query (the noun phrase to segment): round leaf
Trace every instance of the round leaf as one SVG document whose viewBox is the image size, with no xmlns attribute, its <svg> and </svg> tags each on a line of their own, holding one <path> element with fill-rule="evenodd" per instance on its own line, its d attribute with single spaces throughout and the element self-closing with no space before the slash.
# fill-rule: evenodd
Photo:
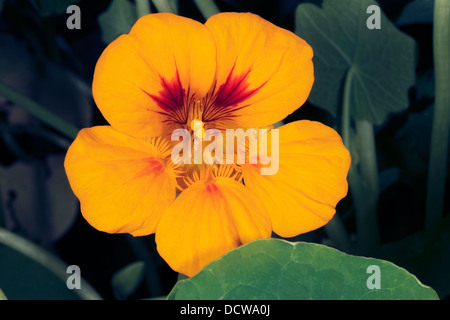
<svg viewBox="0 0 450 320">
<path fill-rule="evenodd" d="M 387 261 L 369 258 L 347 255 L 335 249 L 320 244 L 298 242 L 293 243 L 277 239 L 265 239 L 255 241 L 234 250 L 209 264 L 202 271 L 192 278 L 181 281 L 174 287 L 168 298 L 181 300 L 212 299 L 278 299 L 282 300 L 301 299 L 313 299 L 317 300 L 334 299 L 356 300 L 363 299 L 437 299 L 436 293 L 430 288 L 420 283 L 415 276 Z M 380 288 L 373 287 L 371 277 L 377 277 L 376 273 L 373 269 L 378 270 Z"/>
<path fill-rule="evenodd" d="M 343 82 L 350 67 L 354 70 L 351 86 L 350 109 L 351 115 L 357 120 L 367 120 L 374 124 L 379 124 L 384 121 L 389 113 L 396 112 L 406 109 L 408 105 L 408 89 L 415 83 L 415 41 L 409 36 L 401 32 L 384 15 L 380 10 L 380 29 L 368 29 L 367 20 L 371 17 L 371 13 L 367 13 L 368 6 L 378 4 L 372 0 L 362 0 L 358 1 L 348 0 L 339 1 L 331 0 L 323 0 L 322 8 L 308 3 L 298 5 L 296 15 L 296 33 L 308 42 L 314 50 L 315 82 L 309 98 L 311 103 L 330 112 L 334 116 L 338 116 L 341 103 Z"/>
<path fill-rule="evenodd" d="M 77 207 L 78 201 L 71 189 L 63 167 L 64 155 L 48 155 L 45 164 L 37 161 L 28 163 L 17 162 L 7 168 L 0 167 L 0 195 L 3 200 L 2 206 L 5 214 L 5 225 L 10 230 L 14 230 L 22 235 L 43 245 L 49 245 L 61 239 L 72 226 L 79 213 Z"/>
</svg>

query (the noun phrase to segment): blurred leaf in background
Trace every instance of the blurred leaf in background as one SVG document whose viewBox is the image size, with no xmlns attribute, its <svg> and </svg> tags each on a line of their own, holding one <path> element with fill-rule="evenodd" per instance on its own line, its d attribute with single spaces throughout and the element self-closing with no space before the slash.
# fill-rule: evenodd
<svg viewBox="0 0 450 320">
<path fill-rule="evenodd" d="M 122 300 L 126 299 L 133 294 L 141 283 L 144 277 L 144 270 L 145 264 L 141 260 L 136 262 L 132 263 L 117 271 L 113 276 L 111 280 L 111 285 L 113 289 L 115 296 L 118 300 Z"/>
<path fill-rule="evenodd" d="M 369 16 L 366 12 L 367 7 L 378 4 L 374 0 L 351 1 L 342 1 L 324 0 L 321 8 L 312 4 L 300 4 L 297 9 L 296 18 L 296 33 L 307 41 L 314 48 L 315 83 L 308 100 L 313 104 L 328 111 L 334 116 L 338 116 L 341 111 L 341 95 L 344 78 L 351 68 L 355 71 L 352 83 L 352 94 L 350 98 L 351 114 L 356 120 L 367 120 L 373 124 L 382 124 L 390 113 L 405 110 L 408 106 L 407 90 L 415 83 L 415 43 L 414 39 L 400 31 L 381 13 L 380 30 L 367 28 L 366 21 Z M 345 9 L 341 6 L 345 3 Z"/>
<path fill-rule="evenodd" d="M 40 12 L 41 16 L 46 17 L 56 14 L 59 14 L 66 13 L 67 8 L 71 5 L 78 3 L 81 0 L 28 0 L 37 7 Z"/>
<path fill-rule="evenodd" d="M 108 44 L 114 40 L 122 34 L 128 33 L 133 25 L 137 18 L 136 8 L 134 4 L 133 4 L 127 0 L 113 0 L 107 10 L 100 15 L 98 19 L 102 33 L 102 41 L 106 44 Z"/>
<path fill-rule="evenodd" d="M 78 214 L 78 202 L 68 184 L 63 165 L 65 149 L 71 142 L 53 132 L 51 128 L 43 126 L 20 106 L 11 105 L 7 106 L 4 98 L 0 96 L 0 103 L 6 106 L 2 109 L 7 116 L 2 121 L 2 141 L 19 161 L 7 167 L 0 168 L 0 187 L 3 201 L 2 205 L 5 213 L 6 226 L 31 239 L 47 246 L 61 238 L 70 228 Z M 89 86 L 67 69 L 49 62 L 38 63 L 25 44 L 9 35 L 0 34 L 0 42 L 3 48 L 0 53 L 0 80 L 25 95 L 45 106 L 48 110 L 71 123 L 80 127 L 92 125 L 92 100 Z"/>
<path fill-rule="evenodd" d="M 56 256 L 30 241 L 7 230 L 0 228 L 0 286 L 6 296 L 11 300 L 62 300 L 101 299 L 97 292 L 79 274 L 79 287 L 75 290 L 69 290 L 67 284 L 68 276 L 68 266 Z"/>
<path fill-rule="evenodd" d="M 49 155 L 44 163 L 36 161 L 28 163 L 17 162 L 5 169 L 0 166 L 0 188 L 2 195 L 6 223 L 6 227 L 44 246 L 48 246 L 60 239 L 70 228 L 78 215 L 77 206 L 78 202 L 68 184 L 63 165 L 64 155 Z"/>
</svg>

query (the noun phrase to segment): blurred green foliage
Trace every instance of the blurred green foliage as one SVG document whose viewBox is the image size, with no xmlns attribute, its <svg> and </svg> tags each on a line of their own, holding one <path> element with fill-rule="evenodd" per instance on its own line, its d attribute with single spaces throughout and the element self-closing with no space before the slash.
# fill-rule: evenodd
<svg viewBox="0 0 450 320">
<path fill-rule="evenodd" d="M 374 123 L 380 189 L 376 211 L 381 245 L 371 256 L 391 261 L 416 275 L 419 280 L 435 289 L 442 300 L 450 295 L 449 260 L 449 196 L 445 204 L 446 218 L 434 228 L 424 230 L 426 184 L 434 90 L 432 32 L 433 0 L 368 1 L 328 0 L 287 0 L 262 2 L 255 0 L 216 0 L 216 5 L 223 11 L 253 12 L 288 30 L 295 31 L 312 45 L 315 55 L 316 82 L 308 102 L 285 120 L 290 121 L 302 119 L 316 120 L 340 130 L 343 85 L 348 71 L 352 67 L 357 74 L 352 84 L 351 111 L 353 119 L 365 119 Z M 3 98 L 0 93 L 0 213 L 7 228 L 40 245 L 66 263 L 79 265 L 84 278 L 106 299 L 129 299 L 165 296 L 171 291 L 178 277 L 157 254 L 153 236 L 145 237 L 136 242 L 120 235 L 107 235 L 95 230 L 84 221 L 65 181 L 53 182 L 62 168 L 62 159 L 70 139 L 34 118 L 18 106 Z M 69 1 L 43 0 L 0 0 L 0 80 L 32 99 L 63 119 L 79 127 L 106 124 L 94 103 L 89 89 L 96 61 L 107 44 L 130 29 L 138 15 L 135 2 L 130 0 Z M 357 290 L 344 293 L 343 287 L 365 284 L 368 274 L 354 276 L 355 270 L 364 271 L 366 259 L 348 256 L 323 246 L 299 243 L 294 261 L 301 261 L 309 251 L 326 258 L 319 261 L 311 258 L 308 263 L 288 263 L 287 255 L 292 246 L 273 240 L 243 247 L 212 263 L 194 279 L 181 281 L 171 293 L 171 298 L 217 298 L 225 294 L 222 286 L 229 286 L 228 297 L 241 298 L 270 290 L 282 267 L 291 268 L 285 275 L 285 286 L 276 297 L 361 298 Z M 41 264 L 31 261 L 16 250 L 0 245 L 0 287 L 9 299 L 75 299 L 79 298 Z M 411 284 L 401 288 L 397 298 L 436 298 L 430 289 L 422 287 L 412 275 L 388 262 L 372 259 L 371 263 L 381 265 L 386 272 L 385 289 L 402 280 Z M 352 242 L 357 234 L 352 193 L 337 206 L 338 213 Z M 180 14 L 203 22 L 204 18 L 194 1 L 171 1 Z M 81 7 L 81 30 L 66 29 L 66 9 L 71 3 Z M 366 6 L 377 3 L 382 9 L 380 30 L 368 30 Z M 337 243 L 322 229 L 289 240 L 305 240 L 337 247 Z M 319 277 L 306 277 L 311 296 L 300 296 L 297 275 L 309 275 L 314 270 Z M 256 292 L 240 291 L 232 286 L 243 279 L 249 283 L 259 280 Z M 237 265 L 249 267 L 238 277 L 229 273 Z M 384 290 L 365 298 L 390 298 Z M 217 271 L 222 278 L 207 278 Z M 318 286 L 322 286 L 331 296 L 325 296 Z M 289 246 L 277 252 L 275 246 Z M 264 254 L 273 245 L 274 251 Z M 152 3 L 152 13 L 158 9 Z"/>
</svg>

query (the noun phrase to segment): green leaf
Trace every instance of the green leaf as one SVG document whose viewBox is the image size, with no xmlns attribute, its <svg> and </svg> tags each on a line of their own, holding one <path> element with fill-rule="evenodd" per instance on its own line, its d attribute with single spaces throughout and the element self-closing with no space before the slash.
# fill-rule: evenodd
<svg viewBox="0 0 450 320">
<path fill-rule="evenodd" d="M 297 299 L 314 299 L 318 300 L 335 299 L 438 299 L 437 295 L 432 289 L 421 284 L 415 276 L 387 261 L 369 258 L 348 255 L 323 245 L 301 242 L 293 243 L 278 239 L 266 239 L 254 241 L 231 251 L 208 265 L 193 278 L 178 282 L 167 299 L 280 299 L 284 300 Z M 367 273 L 368 267 L 374 265 L 380 267 L 380 289 L 369 289 L 367 285 L 368 279 L 373 273 Z"/>
<path fill-rule="evenodd" d="M 113 0 L 107 10 L 99 16 L 99 23 L 101 28 L 102 34 L 102 41 L 106 44 L 108 44 L 114 40 L 119 36 L 123 34 L 128 33 L 133 25 L 137 19 L 137 14 L 136 10 L 135 5 L 126 0 Z"/>
<path fill-rule="evenodd" d="M 116 298 L 121 300 L 126 299 L 136 291 L 142 281 L 144 274 L 144 262 L 138 261 L 123 268 L 115 273 L 112 278 L 111 283 Z"/>
<path fill-rule="evenodd" d="M 18 161 L 7 167 L 0 167 L 0 193 L 4 203 L 0 203 L 5 213 L 5 226 L 12 230 L 21 230 L 28 238 L 47 246 L 61 239 L 73 225 L 79 213 L 76 209 L 78 202 L 70 187 L 64 168 L 64 155 L 49 155 L 43 162 L 31 161 L 27 163 Z M 35 181 L 29 179 L 36 176 Z"/>
<path fill-rule="evenodd" d="M 38 8 L 40 12 L 41 16 L 46 17 L 56 14 L 61 14 L 66 13 L 67 8 L 71 5 L 75 4 L 79 2 L 79 0 L 35 0 L 31 1 L 34 2 Z"/>
<path fill-rule="evenodd" d="M 97 292 L 82 278 L 80 280 L 80 289 L 74 289 L 72 290 L 67 287 L 67 280 L 71 273 L 67 273 L 67 265 L 58 258 L 41 247 L 7 230 L 0 228 L 0 286 L 9 300 L 62 300 L 101 299 Z"/>
<path fill-rule="evenodd" d="M 8 247 L 0 246 L 0 258 L 2 262 L 0 269 L 0 284 L 10 300 L 51 300 L 55 299 L 68 300 L 78 300 L 81 298 L 77 295 L 77 291 L 68 289 L 65 282 L 59 279 L 47 269 Z"/>
<path fill-rule="evenodd" d="M 369 29 L 366 22 L 371 15 L 365 12 L 370 5 L 378 5 L 374 0 L 362 0 L 358 1 L 348 0 L 339 1 L 331 0 L 324 0 L 321 8 L 312 4 L 301 4 L 297 7 L 296 16 L 296 33 L 310 44 L 314 50 L 315 82 L 308 100 L 313 104 L 328 111 L 335 116 L 340 114 L 341 97 L 344 79 L 351 67 L 354 72 L 354 76 L 351 83 L 350 111 L 353 118 L 357 120 L 367 120 L 374 124 L 380 124 L 385 120 L 389 113 L 396 112 L 406 109 L 408 105 L 408 99 L 407 90 L 415 83 L 415 67 L 416 63 L 415 52 L 415 41 L 409 36 L 398 30 L 386 17 L 381 11 L 380 16 L 380 29 Z"/>
</svg>

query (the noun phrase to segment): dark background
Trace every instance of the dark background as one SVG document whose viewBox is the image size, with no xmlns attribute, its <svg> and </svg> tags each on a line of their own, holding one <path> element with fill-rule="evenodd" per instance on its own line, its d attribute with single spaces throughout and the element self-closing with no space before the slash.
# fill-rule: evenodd
<svg viewBox="0 0 450 320">
<path fill-rule="evenodd" d="M 167 295 L 177 280 L 177 276 L 157 254 L 153 235 L 136 240 L 127 235 L 107 234 L 95 230 L 82 218 L 76 203 L 75 214 L 64 232 L 50 241 L 41 241 L 27 233 L 25 225 L 33 222 L 16 219 L 9 214 L 6 225 L 13 231 L 38 243 L 61 258 L 65 263 L 79 265 L 83 277 L 106 299 L 115 299 L 111 284 L 111 278 L 116 271 L 132 262 L 143 259 L 148 263 L 144 280 L 131 298 L 143 298 Z M 103 42 L 98 17 L 110 4 L 109 0 L 90 1 L 82 0 L 77 3 L 81 10 L 81 30 L 70 30 L 66 28 L 67 14 L 57 14 L 42 18 L 29 1 L 6 0 L 0 16 L 0 35 L 10 35 L 24 46 L 32 59 L 34 69 L 29 71 L 39 76 L 42 72 L 42 66 L 48 62 L 74 74 L 89 88 L 92 81 L 96 61 L 106 46 Z M 425 208 L 427 159 L 429 142 L 412 141 L 416 149 L 409 149 L 407 142 L 393 139 L 414 115 L 418 115 L 419 131 L 429 130 L 429 121 L 421 124 L 420 117 L 432 105 L 433 97 L 419 97 L 416 87 L 410 89 L 410 107 L 405 111 L 391 116 L 387 122 L 376 128 L 379 171 L 393 167 L 402 168 L 402 174 L 381 193 L 378 208 L 378 219 L 382 244 L 394 243 L 423 229 Z M 0 139 L 0 164 L 5 171 L 18 163 L 44 163 L 50 155 L 65 155 L 65 149 L 51 140 L 37 136 L 25 130 L 17 130 L 12 133 L 17 148 L 12 147 L 3 133 Z M 280 26 L 293 31 L 295 9 L 299 3 L 320 1 L 283 0 L 277 1 L 237 0 L 217 0 L 216 3 L 222 11 L 253 12 Z M 432 25 L 424 23 L 399 27 L 417 40 L 419 51 L 417 74 L 421 76 L 433 67 L 432 52 Z M 308 103 L 288 117 L 287 121 L 302 119 L 318 120 L 331 126 L 335 125 L 335 120 L 326 112 Z M 85 121 L 75 122 L 79 127 L 106 124 L 89 94 L 83 109 Z M 399 16 L 403 8 L 411 0 L 379 0 L 379 5 L 392 22 Z M 350 195 L 337 206 L 349 233 L 355 233 L 355 224 Z M 179 6 L 180 14 L 203 22 L 204 18 L 191 0 L 181 0 Z M 7 101 L 0 101 L 0 118 L 3 124 L 10 122 L 11 109 L 18 108 Z M 327 238 L 325 231 L 321 229 L 295 239 L 320 242 Z M 10 204 L 21 200 L 19 192 L 13 189 L 4 191 L 3 201 Z M 66 116 L 80 111 L 70 109 L 63 96 L 58 107 Z M 449 197 L 446 198 L 445 212 L 449 212 Z M 0 43 L 0 50 L 5 50 L 9 43 Z M 52 129 L 41 124 L 45 129 L 56 134 Z"/>
</svg>

